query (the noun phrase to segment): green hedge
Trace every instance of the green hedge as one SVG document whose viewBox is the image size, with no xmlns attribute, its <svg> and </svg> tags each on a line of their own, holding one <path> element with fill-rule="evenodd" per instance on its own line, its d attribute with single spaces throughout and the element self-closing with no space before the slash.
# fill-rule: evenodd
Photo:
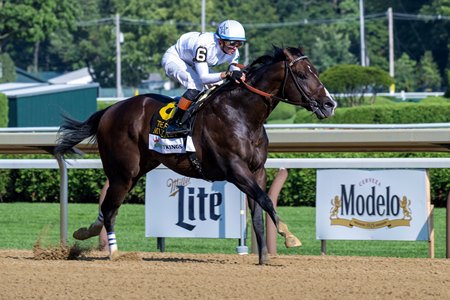
<svg viewBox="0 0 450 300">
<path fill-rule="evenodd" d="M 295 123 L 322 123 L 345 124 L 394 124 L 425 123 L 450 122 L 450 100 L 437 100 L 420 103 L 401 103 L 386 105 L 373 105 L 361 106 L 350 108 L 338 108 L 334 116 L 328 119 L 320 120 L 310 113 L 305 110 L 298 111 L 295 118 Z"/>
<path fill-rule="evenodd" d="M 25 201 L 30 202 L 59 202 L 59 171 L 55 170 L 19 169 L 21 170 L 0 170 L 0 201 L 5 202 Z M 280 206 L 315 206 L 316 169 L 289 169 L 289 176 L 280 194 L 279 201 Z M 69 203 L 97 203 L 99 195 L 105 181 L 105 177 L 102 170 L 96 169 L 68 169 Z M 450 157 L 450 154 L 421 153 L 309 153 L 307 154 L 271 154 L 270 157 L 287 158 L 355 158 L 382 157 Z M 445 206 L 447 194 L 450 189 L 450 169 L 429 169 L 432 203 L 437 207 Z M 145 189 L 145 180 L 143 177 L 127 196 L 125 202 L 130 203 L 144 203 Z M 272 182 L 278 170 L 274 169 L 268 169 L 268 188 Z M 27 154 L 26 158 L 50 158 L 50 156 L 45 157 Z M 2 158 L 6 158 L 4 154 Z"/>
<path fill-rule="evenodd" d="M 296 107 L 292 105 L 285 103 L 279 103 L 278 105 L 270 115 L 268 119 L 268 123 L 269 122 L 273 120 L 282 120 L 291 119 L 296 113 Z"/>
<path fill-rule="evenodd" d="M 60 190 L 59 186 L 60 182 L 59 171 L 55 169 L 15 169 L 11 170 L 0 170 L 0 201 L 5 202 L 25 201 L 28 202 L 59 202 Z M 69 189 L 68 194 L 69 203 L 97 203 L 101 189 L 105 182 L 106 178 L 102 169 L 68 169 L 68 183 Z M 132 192 L 127 195 L 126 202 L 137 203 L 144 203 L 144 193 L 145 183 L 143 178 Z M 18 158 L 23 159 L 27 158 L 46 159 L 53 157 L 49 155 L 0 155 L 0 159 L 7 159 Z M 99 158 L 95 155 L 86 155 L 86 158 Z"/>
<path fill-rule="evenodd" d="M 0 79 L 0 83 L 15 82 L 16 80 L 16 76 L 15 65 L 13 61 L 7 53 L 3 53 L 2 55 L 0 52 L 0 62 L 2 70 Z"/>
<path fill-rule="evenodd" d="M 0 127 L 7 127 L 8 125 L 8 100 L 6 96 L 6 95 L 0 93 Z"/>
</svg>

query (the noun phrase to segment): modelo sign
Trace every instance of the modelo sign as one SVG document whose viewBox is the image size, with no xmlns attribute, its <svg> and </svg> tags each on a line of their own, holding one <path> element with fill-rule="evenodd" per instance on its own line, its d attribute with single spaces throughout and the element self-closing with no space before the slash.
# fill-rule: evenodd
<svg viewBox="0 0 450 300">
<path fill-rule="evenodd" d="M 429 240 L 428 219 L 430 209 L 429 198 L 429 180 L 425 170 L 362 170 L 341 169 L 337 170 L 317 170 L 316 213 L 316 238 L 322 240 Z"/>
<path fill-rule="evenodd" d="M 232 184 L 225 181 L 215 182 L 208 182 L 203 180 L 186 177 L 167 169 L 157 169 L 147 174 L 146 181 L 145 206 L 145 227 L 146 237 L 180 237 L 211 238 L 241 238 L 241 204 L 244 200 L 242 193 Z"/>
</svg>

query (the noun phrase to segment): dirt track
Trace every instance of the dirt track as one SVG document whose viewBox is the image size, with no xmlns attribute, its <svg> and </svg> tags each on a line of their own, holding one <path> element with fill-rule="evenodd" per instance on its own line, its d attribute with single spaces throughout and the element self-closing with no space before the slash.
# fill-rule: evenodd
<svg viewBox="0 0 450 300">
<path fill-rule="evenodd" d="M 104 253 L 92 252 L 77 260 L 65 260 L 55 255 L 38 258 L 32 251 L 0 251 L 0 299 L 99 299 L 103 298 L 124 299 L 332 299 L 450 299 L 450 259 L 412 259 L 317 256 L 282 256 L 272 257 L 269 266 L 257 266 L 257 257 L 253 255 L 244 256 L 234 255 L 202 255 L 166 253 L 122 253 L 118 260 L 111 261 L 106 259 Z"/>
</svg>

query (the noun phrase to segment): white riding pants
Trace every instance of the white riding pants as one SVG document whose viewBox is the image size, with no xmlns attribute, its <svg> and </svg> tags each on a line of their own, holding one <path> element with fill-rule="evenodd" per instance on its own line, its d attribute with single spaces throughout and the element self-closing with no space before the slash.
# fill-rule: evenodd
<svg viewBox="0 0 450 300">
<path fill-rule="evenodd" d="M 203 91 L 204 87 L 203 83 L 199 76 L 193 68 L 177 56 L 175 50 L 169 49 L 164 55 L 162 59 L 162 65 L 165 72 L 169 77 L 179 82 L 187 89 L 195 89 L 199 91 Z"/>
</svg>

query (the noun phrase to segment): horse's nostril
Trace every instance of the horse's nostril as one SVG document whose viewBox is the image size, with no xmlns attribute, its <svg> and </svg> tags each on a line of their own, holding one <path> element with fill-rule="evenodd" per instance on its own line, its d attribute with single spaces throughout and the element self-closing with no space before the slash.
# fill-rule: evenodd
<svg viewBox="0 0 450 300">
<path fill-rule="evenodd" d="M 324 105 L 325 108 L 329 109 L 330 108 L 334 108 L 335 106 L 336 105 L 332 102 L 326 102 Z"/>
</svg>

